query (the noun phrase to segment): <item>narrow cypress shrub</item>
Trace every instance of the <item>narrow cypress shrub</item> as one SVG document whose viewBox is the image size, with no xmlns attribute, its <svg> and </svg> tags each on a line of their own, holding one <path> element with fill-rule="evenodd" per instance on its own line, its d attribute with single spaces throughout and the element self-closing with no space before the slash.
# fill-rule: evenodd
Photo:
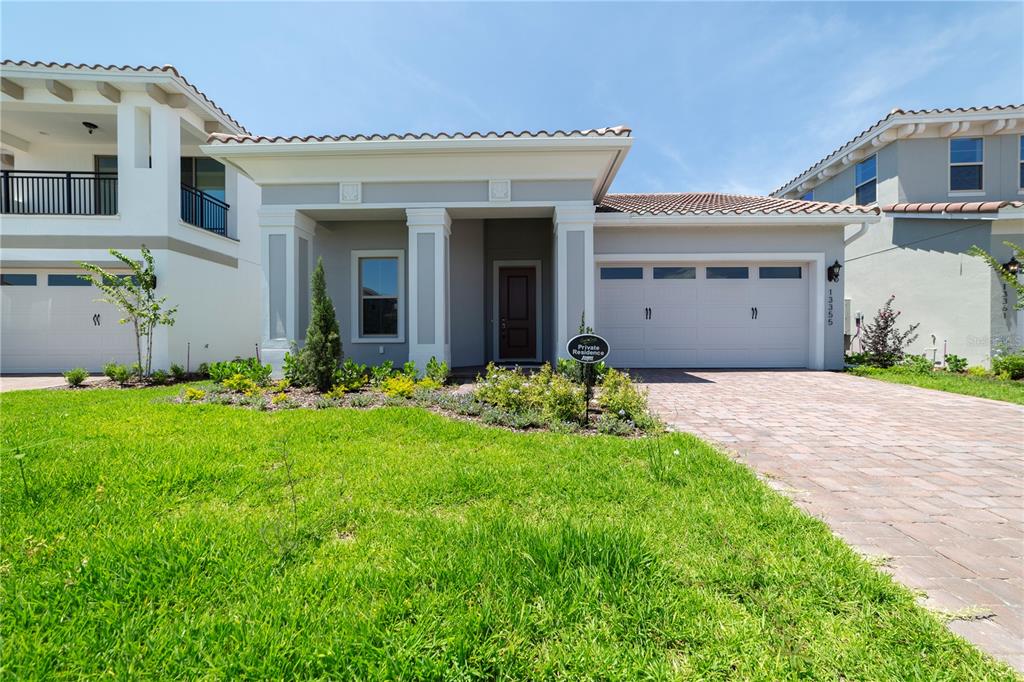
<svg viewBox="0 0 1024 682">
<path fill-rule="evenodd" d="M 342 347 L 339 327 L 333 303 L 327 293 L 325 276 L 322 259 L 318 259 L 317 265 L 312 275 L 311 282 L 312 314 L 306 334 L 305 344 L 300 354 L 300 360 L 306 375 L 314 386 L 321 392 L 326 392 L 332 388 L 335 373 L 338 368 L 342 355 Z"/>
</svg>

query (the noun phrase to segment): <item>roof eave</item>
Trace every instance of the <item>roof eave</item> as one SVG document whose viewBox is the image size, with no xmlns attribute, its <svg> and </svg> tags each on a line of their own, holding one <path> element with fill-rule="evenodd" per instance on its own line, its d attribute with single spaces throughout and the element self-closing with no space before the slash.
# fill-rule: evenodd
<svg viewBox="0 0 1024 682">
<path fill-rule="evenodd" d="M 711 224 L 748 226 L 753 225 L 776 226 L 782 225 L 839 226 L 854 224 L 875 224 L 882 218 L 876 214 L 845 213 L 841 214 L 771 213 L 731 213 L 727 212 L 672 214 L 646 214 L 598 212 L 595 217 L 595 227 L 694 226 Z"/>
</svg>

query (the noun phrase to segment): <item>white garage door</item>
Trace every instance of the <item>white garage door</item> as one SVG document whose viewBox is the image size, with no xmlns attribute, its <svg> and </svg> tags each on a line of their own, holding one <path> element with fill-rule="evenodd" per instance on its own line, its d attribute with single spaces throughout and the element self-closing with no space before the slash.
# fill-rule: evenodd
<svg viewBox="0 0 1024 682">
<path fill-rule="evenodd" d="M 599 264 L 596 280 L 596 331 L 610 341 L 610 364 L 621 367 L 745 368 L 806 367 L 809 363 L 809 310 L 808 269 L 805 263 L 746 263 Z"/>
<path fill-rule="evenodd" d="M 134 335 L 128 326 L 118 324 L 119 314 L 115 307 L 94 301 L 102 295 L 97 289 L 67 272 L 7 272 L 0 274 L 0 306 L 0 373 L 61 372 L 78 366 L 97 372 L 107 362 L 131 363 L 136 361 Z"/>
</svg>

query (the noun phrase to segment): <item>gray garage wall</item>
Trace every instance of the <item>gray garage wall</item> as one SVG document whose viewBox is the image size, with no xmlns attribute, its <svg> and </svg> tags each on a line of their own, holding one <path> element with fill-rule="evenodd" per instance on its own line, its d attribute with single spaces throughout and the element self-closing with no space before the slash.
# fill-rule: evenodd
<svg viewBox="0 0 1024 682">
<path fill-rule="evenodd" d="M 484 224 L 484 220 L 454 220 L 451 227 L 450 252 L 451 363 L 453 367 L 481 365 L 485 363 L 485 327 Z"/>
<path fill-rule="evenodd" d="M 843 228 L 839 226 L 793 227 L 748 227 L 697 226 L 691 227 L 612 228 L 595 227 L 594 254 L 700 254 L 723 253 L 735 254 L 752 253 L 814 253 L 823 252 L 826 266 L 836 260 L 843 261 Z M 838 283 L 826 283 L 826 299 L 831 291 L 833 302 L 833 325 L 828 325 L 824 309 L 820 314 L 825 327 L 825 369 L 840 369 L 843 365 L 844 348 L 843 329 L 843 301 L 846 270 Z"/>
</svg>

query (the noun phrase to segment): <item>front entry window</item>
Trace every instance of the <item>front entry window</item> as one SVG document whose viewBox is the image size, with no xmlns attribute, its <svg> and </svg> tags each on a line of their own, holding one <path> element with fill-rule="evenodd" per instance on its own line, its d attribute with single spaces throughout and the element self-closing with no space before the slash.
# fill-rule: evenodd
<svg viewBox="0 0 1024 682">
<path fill-rule="evenodd" d="M 355 340 L 382 342 L 399 342 L 404 339 L 403 320 L 403 260 L 401 251 L 353 251 L 353 300 Z"/>
</svg>

